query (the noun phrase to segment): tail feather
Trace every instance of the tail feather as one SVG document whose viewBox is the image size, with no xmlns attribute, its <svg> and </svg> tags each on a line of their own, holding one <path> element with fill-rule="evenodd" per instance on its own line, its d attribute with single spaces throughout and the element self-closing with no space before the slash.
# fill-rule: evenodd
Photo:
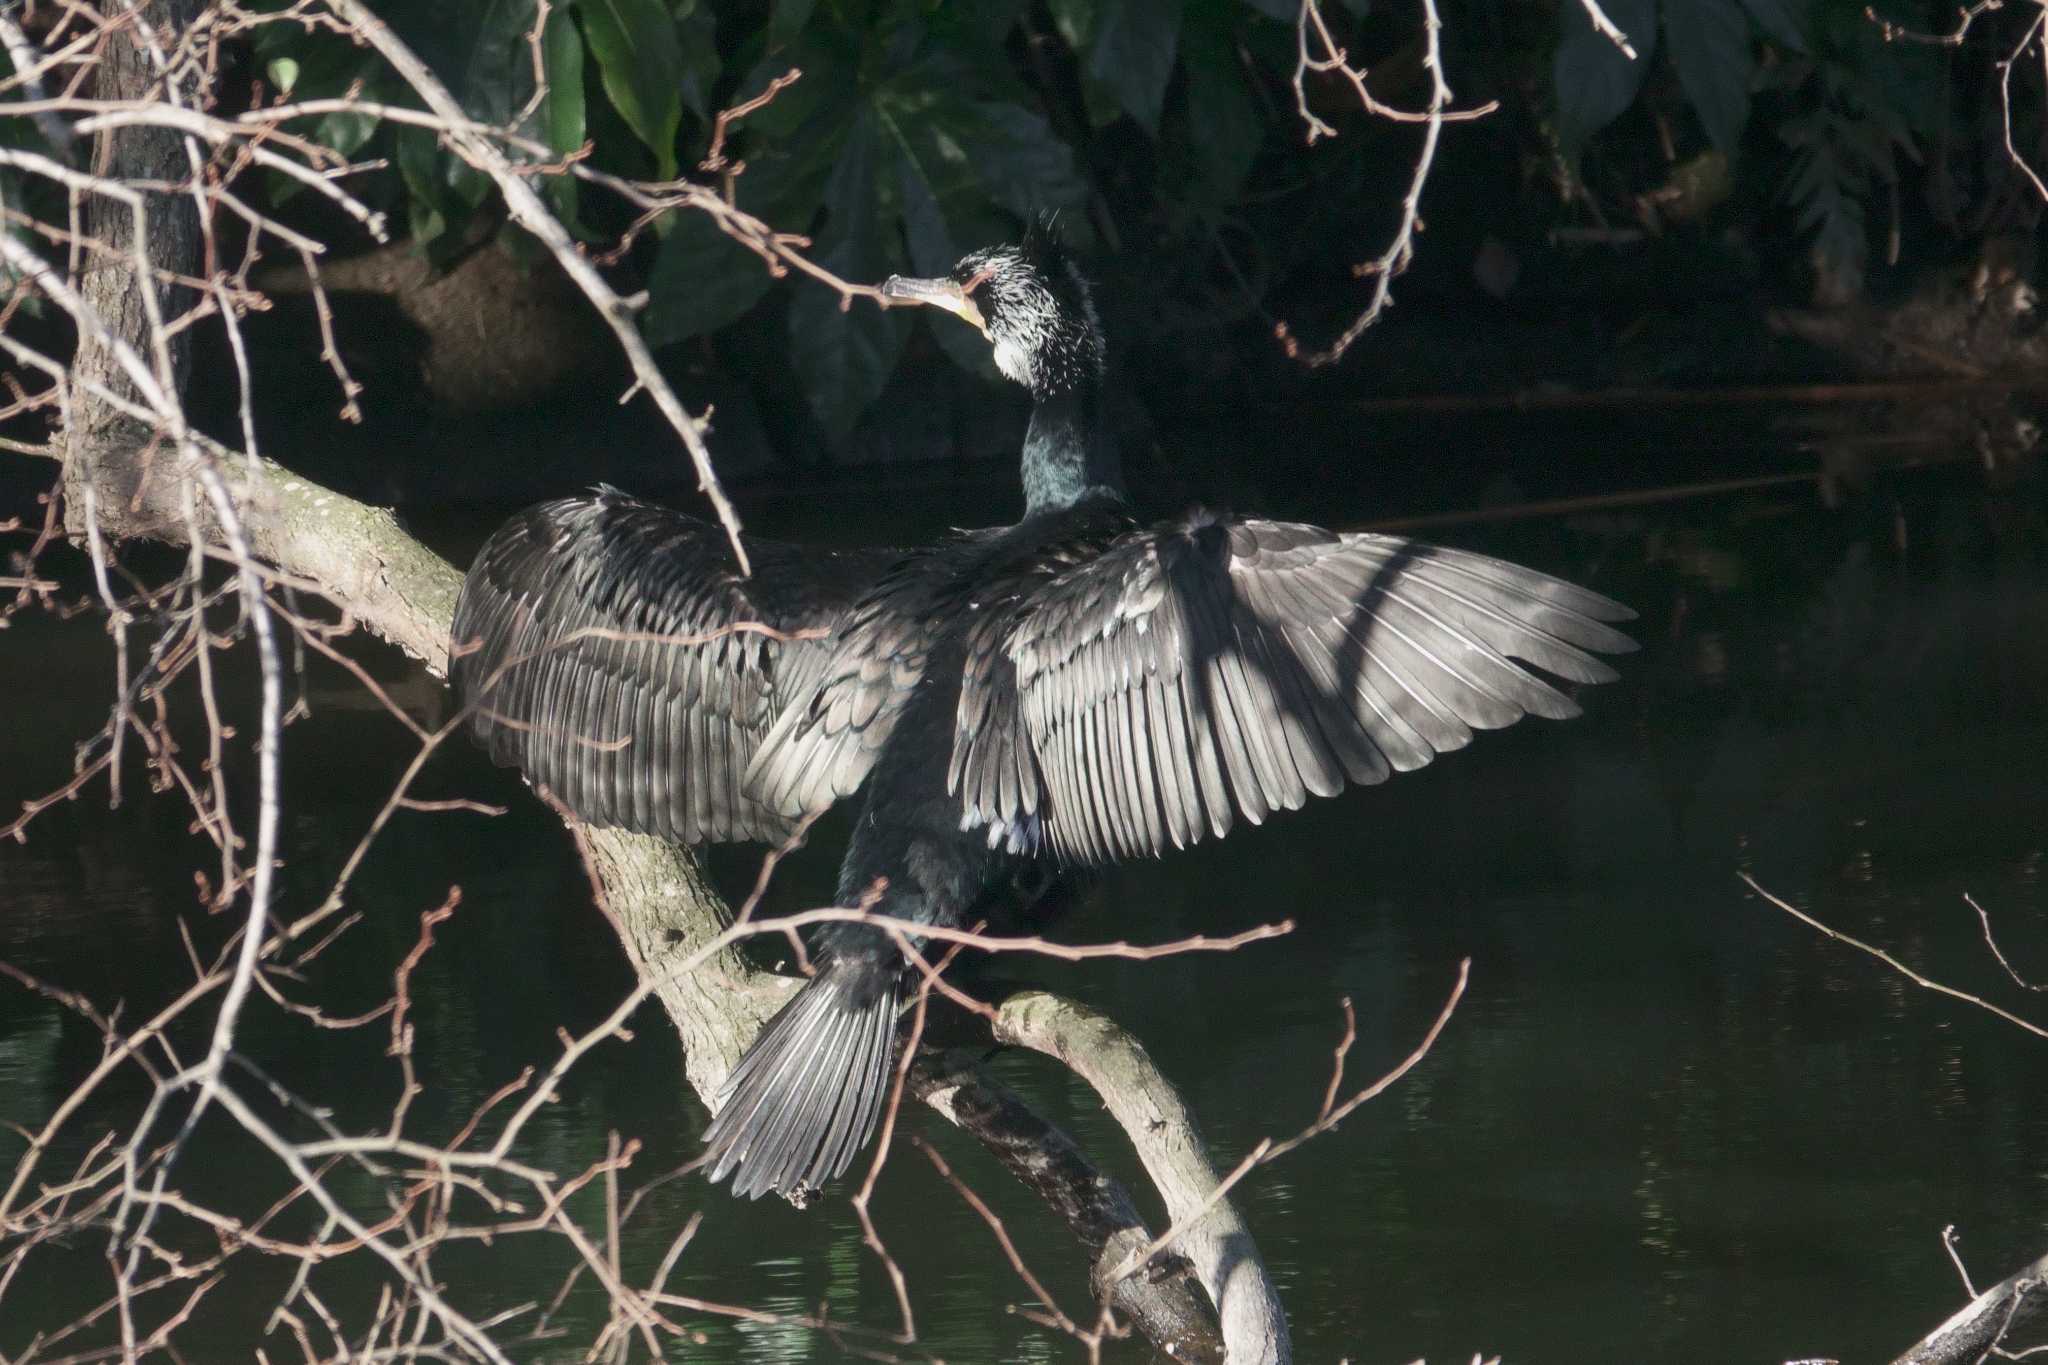
<svg viewBox="0 0 2048 1365">
<path fill-rule="evenodd" d="M 842 1117 L 838 1125 L 840 1136 L 827 1152 L 827 1162 L 831 1169 L 844 1170 L 865 1142 L 868 1131 L 857 1123 L 857 1116 L 865 1111 L 879 1115 L 885 1097 L 893 1050 L 890 1045 L 894 1030 L 893 1002 L 891 1009 L 865 1017 L 869 1035 L 857 1047 L 851 1069 L 851 1083 L 842 1091 L 840 1102 Z"/>
<path fill-rule="evenodd" d="M 778 1127 L 745 1159 L 765 1173 L 779 1171 L 791 1174 L 822 1168 L 821 1138 L 827 1144 L 834 1134 L 829 1118 L 847 1082 L 846 1052 L 851 1036 L 858 1031 L 859 1017 L 835 1009 L 825 1027 L 831 1031 L 813 1046 L 808 1056 L 799 1055 L 793 1060 L 793 1071 L 782 1071 L 760 1109 L 764 1117 L 779 1106 Z M 823 1184 L 823 1179 L 802 1179 L 806 1185 Z M 743 1193 L 741 1181 L 735 1180 L 735 1193 Z M 786 1189 L 778 1180 L 771 1188 Z M 822 1178 L 838 1174 L 832 1170 Z"/>
<path fill-rule="evenodd" d="M 704 1135 L 712 1181 L 733 1177 L 733 1194 L 752 1198 L 771 1191 L 791 1194 L 802 1188 L 816 1189 L 843 1172 L 874 1131 L 886 1092 L 898 996 L 893 980 L 877 984 L 871 973 L 828 965 L 769 1022 L 727 1079 L 721 1093 L 721 1109 Z"/>
</svg>

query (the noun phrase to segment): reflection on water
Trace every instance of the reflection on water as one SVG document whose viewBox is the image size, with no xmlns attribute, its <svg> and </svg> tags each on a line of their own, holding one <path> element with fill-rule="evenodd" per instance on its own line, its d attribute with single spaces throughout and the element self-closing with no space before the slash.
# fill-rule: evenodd
<svg viewBox="0 0 2048 1365">
<path fill-rule="evenodd" d="M 976 968 L 982 991 L 1037 982 L 1113 1008 L 1184 1085 L 1219 1156 L 1299 1126 L 1319 1102 L 1344 996 L 1358 1009 L 1354 1076 L 1367 1076 L 1411 1047 L 1469 955 L 1472 991 L 1433 1056 L 1393 1091 L 1248 1186 L 1246 1211 L 1290 1309 L 1302 1359 L 1461 1360 L 1480 1349 L 1516 1360 L 1883 1358 L 1956 1305 L 1940 1228 L 1954 1222 L 1979 1279 L 2000 1275 L 2048 1241 L 2039 1170 L 2048 1124 L 2037 1041 L 1913 987 L 1740 893 L 1736 869 L 1942 978 L 2010 1002 L 1961 892 L 1992 910 L 2016 967 L 2048 978 L 2039 765 L 2048 744 L 2048 569 L 2034 506 L 1929 484 L 1903 508 L 1911 539 L 1785 500 L 1715 504 L 1649 518 L 1445 538 L 1529 559 L 1639 605 L 1645 649 L 1574 725 L 1523 725 L 1422 772 L 1109 878 L 1061 933 L 1157 940 L 1292 915 L 1297 934 L 1229 956 L 1082 965 L 1005 960 Z M 605 1013 L 630 984 L 558 829 L 513 782 L 462 751 L 437 760 L 420 794 L 505 801 L 508 816 L 408 815 L 368 862 L 351 901 L 366 921 L 317 966 L 307 987 L 338 1013 L 380 1000 L 423 911 L 460 883 L 465 903 L 416 978 L 421 1133 L 450 1132 L 484 1096 Z M 137 1017 L 187 980 L 177 917 L 207 946 L 225 931 L 195 907 L 191 870 L 207 864 L 172 801 L 134 796 L 117 812 L 90 798 L 55 810 L 0 858 L 0 955 Z M 808 1212 L 734 1201 L 686 1179 L 651 1196 L 627 1248 L 628 1267 L 651 1268 L 692 1212 L 705 1219 L 671 1284 L 685 1294 L 890 1329 L 894 1300 L 842 1198 Z M 876 1198 L 877 1221 L 910 1278 L 924 1340 L 950 1360 L 1073 1359 L 1069 1344 L 1002 1309 L 1024 1296 L 981 1224 L 913 1155 L 891 1164 Z M 288 898 L 318 897 L 408 754 L 397 726 L 346 704 L 339 674 L 317 671 L 313 718 L 288 732 Z M 679 1081 L 671 1036 L 652 1015 L 632 1042 L 595 1053 L 536 1123 L 527 1159 L 564 1171 L 585 1164 L 611 1128 L 646 1140 L 642 1176 L 686 1160 L 704 1116 Z M 67 777 L 71 742 L 98 724 L 109 664 L 96 624 L 26 618 L 0 639 L 9 676 L 34 660 L 37 706 L 10 709 L 0 743 L 8 800 Z M 376 1038 L 278 1024 L 244 1040 L 262 1067 L 362 1124 L 387 1111 L 399 1083 Z M 98 1039 L 42 999 L 0 990 L 0 1119 L 34 1123 L 98 1057 Z M 0 1352 L 91 1305 L 100 1247 L 40 1252 L 0 1317 Z M 1062 1236 L 974 1150 L 918 1121 L 985 1194 L 1071 1311 L 1086 1297 Z M 1094 1095 L 1038 1058 L 1004 1054 L 994 1066 L 1136 1183 L 1140 1176 Z M 448 1261 L 510 1302 L 551 1296 L 568 1267 L 555 1246 L 512 1239 Z M 832 1343 L 788 1327 L 707 1321 L 693 1361 L 782 1362 L 838 1359 Z M 253 1273 L 194 1322 L 193 1348 L 243 1356 L 283 1284 Z M 196 1144 L 178 1177 L 196 1195 L 227 1196 L 248 1153 L 220 1140 Z M 65 1171 L 136 1099 L 120 1090 L 93 1101 L 45 1170 Z M 784 907 L 826 895 L 836 840 L 825 836 L 779 883 Z"/>
</svg>

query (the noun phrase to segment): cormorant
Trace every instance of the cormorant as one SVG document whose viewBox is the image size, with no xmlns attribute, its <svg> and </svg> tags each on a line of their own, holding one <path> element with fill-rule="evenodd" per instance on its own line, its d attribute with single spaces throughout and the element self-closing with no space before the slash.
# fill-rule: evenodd
<svg viewBox="0 0 2048 1365">
<path fill-rule="evenodd" d="M 1635 647 L 1609 624 L 1633 614 L 1606 598 L 1512 563 L 1399 538 L 1197 512 L 1149 526 L 1132 517 L 1104 412 L 1104 343 L 1085 281 L 1049 234 L 1034 229 L 1021 244 L 975 252 L 938 280 L 889 279 L 885 294 L 946 308 L 984 333 L 1000 369 L 1035 400 L 1022 453 L 1023 519 L 909 551 L 830 552 L 749 539 L 752 576 L 742 578 L 720 527 L 607 490 L 535 506 L 499 529 L 481 551 L 458 600 L 453 638 L 481 643 L 452 669 L 479 739 L 586 819 L 690 841 L 782 838 L 804 816 L 857 793 L 863 802 L 839 878 L 843 905 L 882 885 L 878 913 L 949 926 L 1033 858 L 1069 866 L 1165 852 L 1358 783 L 1376 783 L 1526 715 L 1572 717 L 1576 703 L 1513 659 L 1581 684 L 1615 676 L 1594 654 Z M 873 1132 L 886 1091 L 907 964 L 884 930 L 842 922 L 817 935 L 815 974 L 763 1030 L 729 1077 L 705 1139 L 712 1180 L 732 1175 L 735 1194 L 811 1190 L 841 1173 Z M 760 622 L 782 635 L 725 630 Z"/>
</svg>

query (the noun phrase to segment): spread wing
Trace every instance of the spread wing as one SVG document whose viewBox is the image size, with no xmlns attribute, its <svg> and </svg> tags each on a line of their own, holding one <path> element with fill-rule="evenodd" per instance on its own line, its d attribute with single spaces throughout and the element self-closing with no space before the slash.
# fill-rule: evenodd
<svg viewBox="0 0 2048 1365">
<path fill-rule="evenodd" d="M 809 687 L 796 693 L 760 746 L 746 782 L 763 804 L 787 819 L 821 809 L 854 792 L 866 778 L 923 677 L 931 655 L 956 615 L 967 608 L 960 577 L 933 564 L 941 552 L 936 547 L 908 554 L 842 617 L 829 654 Z M 983 533 L 963 533 L 955 543 L 967 543 Z"/>
<path fill-rule="evenodd" d="M 1157 852 L 1228 832 L 1237 813 L 1254 822 L 1350 783 L 1376 783 L 1528 715 L 1571 717 L 1577 704 L 1516 660 L 1574 682 L 1599 683 L 1615 676 L 1592 652 L 1627 652 L 1634 643 L 1605 623 L 1633 616 L 1617 603 L 1541 573 L 1483 556 L 1381 535 L 1341 535 L 1305 525 L 1198 517 L 1117 537 L 1099 556 L 1040 587 L 969 652 L 949 781 L 964 806 L 964 823 L 1019 848 L 1047 846 L 1064 858 L 1094 862 Z"/>
<path fill-rule="evenodd" d="M 825 665 L 824 640 L 782 638 L 745 627 L 762 625 L 782 634 L 827 630 L 900 552 L 837 552 L 748 539 L 752 576 L 741 578 L 722 528 L 605 489 L 527 509 L 496 531 L 480 552 L 458 598 L 452 635 L 458 651 L 450 672 L 464 702 L 475 706 L 470 729 L 498 762 L 520 768 L 584 819 L 691 842 L 782 838 L 793 825 L 748 796 L 742 776 L 780 707 Z"/>
</svg>

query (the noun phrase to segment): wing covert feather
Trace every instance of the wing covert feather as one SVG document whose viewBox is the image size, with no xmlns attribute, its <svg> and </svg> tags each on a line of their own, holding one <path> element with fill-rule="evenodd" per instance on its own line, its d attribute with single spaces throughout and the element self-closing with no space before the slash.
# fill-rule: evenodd
<svg viewBox="0 0 2048 1365">
<path fill-rule="evenodd" d="M 722 527 L 606 489 L 529 507 L 498 529 L 481 550 L 459 596 L 452 635 L 462 652 L 451 663 L 451 679 L 474 710 L 469 727 L 498 763 L 519 767 L 584 819 L 691 842 L 783 838 L 794 825 L 754 798 L 741 781 L 756 749 L 785 703 L 815 679 L 828 658 L 825 641 L 733 629 L 754 623 L 785 634 L 827 630 L 901 552 L 826 550 L 748 539 L 753 575 L 741 577 Z"/>
<path fill-rule="evenodd" d="M 1032 827 L 1060 857 L 1088 863 L 1154 853 L 1227 832 L 1238 815 L 1250 820 L 1417 766 L 1529 714 L 1558 718 L 1577 714 L 1577 704 L 1527 665 L 1570 682 L 1597 683 L 1615 675 L 1595 654 L 1631 651 L 1635 644 L 1609 624 L 1633 613 L 1600 595 L 1503 560 L 1382 535 L 1340 534 L 1286 522 L 1222 520 L 1201 514 L 1106 539 L 1094 553 L 1026 594 L 989 629 L 1001 648 L 969 653 L 950 779 L 967 827 Z"/>
</svg>

